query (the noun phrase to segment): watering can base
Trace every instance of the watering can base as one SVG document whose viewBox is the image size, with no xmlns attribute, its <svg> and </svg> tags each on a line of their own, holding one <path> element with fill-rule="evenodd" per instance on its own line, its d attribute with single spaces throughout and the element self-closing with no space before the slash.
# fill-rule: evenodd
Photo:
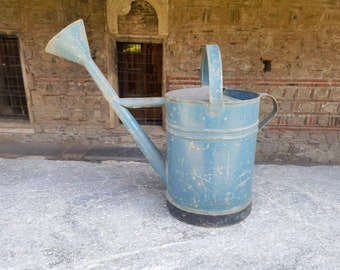
<svg viewBox="0 0 340 270">
<path fill-rule="evenodd" d="M 210 215 L 196 214 L 182 210 L 175 206 L 167 200 L 167 206 L 169 211 L 172 216 L 181 221 L 193 225 L 203 227 L 220 227 L 233 225 L 238 223 L 247 218 L 251 211 L 252 207 L 252 201 L 243 209 L 239 211 L 230 214 L 222 215 Z"/>
</svg>

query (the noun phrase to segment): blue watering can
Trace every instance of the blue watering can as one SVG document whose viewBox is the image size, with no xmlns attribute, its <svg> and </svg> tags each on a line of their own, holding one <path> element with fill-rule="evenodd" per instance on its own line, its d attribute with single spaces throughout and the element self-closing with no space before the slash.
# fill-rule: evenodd
<svg viewBox="0 0 340 270">
<path fill-rule="evenodd" d="M 78 20 L 67 27 L 50 40 L 46 48 L 46 52 L 59 56 L 84 66 L 90 74 L 106 99 L 114 110 L 138 145 L 148 161 L 159 175 L 166 188 L 167 205 L 171 214 L 178 219 L 187 223 L 207 227 L 217 227 L 238 223 L 249 215 L 252 207 L 251 192 L 257 133 L 259 129 L 263 128 L 277 112 L 277 102 L 275 98 L 265 93 L 260 94 L 247 91 L 227 89 L 223 88 L 221 55 L 217 45 L 206 45 L 203 49 L 203 58 L 201 68 L 201 87 L 184 89 L 168 92 L 164 98 L 119 98 L 92 59 L 89 48 L 83 21 Z M 159 107 L 166 106 L 167 160 L 164 162 L 161 154 L 130 113 L 127 108 Z M 259 109 L 261 97 L 269 97 L 274 105 L 271 113 L 259 123 Z"/>
</svg>

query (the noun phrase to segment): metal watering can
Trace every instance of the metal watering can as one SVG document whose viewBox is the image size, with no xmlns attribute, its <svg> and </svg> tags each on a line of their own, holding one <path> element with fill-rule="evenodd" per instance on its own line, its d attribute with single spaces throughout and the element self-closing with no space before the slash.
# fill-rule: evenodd
<svg viewBox="0 0 340 270">
<path fill-rule="evenodd" d="M 252 175 L 254 166 L 257 132 L 277 113 L 277 102 L 275 98 L 265 93 L 257 93 L 223 88 L 221 55 L 217 45 L 206 45 L 203 49 L 203 58 L 201 66 L 201 87 L 184 89 L 168 92 L 164 98 L 119 98 L 92 59 L 89 48 L 83 21 L 78 20 L 67 27 L 50 40 L 45 50 L 49 53 L 59 56 L 84 66 L 90 74 L 106 99 L 114 110 L 138 145 L 148 161 L 159 175 L 166 188 L 167 205 L 171 214 L 178 219 L 190 224 L 208 227 L 216 227 L 234 224 L 246 218 L 250 213 L 252 205 L 251 197 Z M 127 108 L 156 107 L 166 105 L 167 155 L 167 161 L 164 162 L 161 154 L 130 113 Z M 269 97 L 273 105 L 272 112 L 259 124 L 259 112 L 260 98 L 265 96 Z"/>
</svg>

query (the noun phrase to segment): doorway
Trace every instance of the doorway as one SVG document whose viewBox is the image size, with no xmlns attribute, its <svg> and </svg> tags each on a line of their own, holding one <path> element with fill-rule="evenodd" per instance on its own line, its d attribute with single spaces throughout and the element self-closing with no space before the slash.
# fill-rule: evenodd
<svg viewBox="0 0 340 270">
<path fill-rule="evenodd" d="M 117 54 L 119 94 L 121 98 L 160 97 L 162 96 L 162 69 L 163 49 L 162 44 L 150 43 L 117 42 Z M 161 106 L 156 108 L 129 109 L 139 124 L 146 125 L 162 125 L 162 110 Z"/>
</svg>

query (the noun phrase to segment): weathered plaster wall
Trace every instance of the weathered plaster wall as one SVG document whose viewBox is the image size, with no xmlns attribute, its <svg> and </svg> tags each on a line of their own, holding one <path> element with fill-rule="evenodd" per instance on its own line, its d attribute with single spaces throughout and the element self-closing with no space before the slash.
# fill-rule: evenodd
<svg viewBox="0 0 340 270">
<path fill-rule="evenodd" d="M 216 43 L 220 46 L 223 62 L 224 86 L 266 92 L 275 96 L 279 102 L 279 114 L 258 136 L 257 160 L 273 162 L 305 162 L 340 163 L 340 0 L 267 1 L 263 0 L 230 1 L 210 0 L 161 0 L 168 5 L 168 35 L 164 40 L 166 90 L 170 90 L 200 85 L 201 48 L 206 43 Z M 0 0 L 0 32 L 12 31 L 19 34 L 27 84 L 31 103 L 34 134 L 0 132 L 0 140 L 43 141 L 95 144 L 103 143 L 131 145 L 132 141 L 123 127 L 110 128 L 109 107 L 84 69 L 78 65 L 46 54 L 44 49 L 49 39 L 68 24 L 80 18 L 84 19 L 93 58 L 105 75 L 115 68 L 110 57 L 115 52 L 110 47 L 114 36 L 110 36 L 107 26 L 106 0 L 56 0 L 46 1 Z M 163 131 L 146 127 L 152 133 L 157 145 L 164 148 Z M 263 100 L 261 118 L 271 110 L 269 101 Z M 120 27 L 125 30 L 132 26 Z M 156 36 L 153 28 L 151 35 Z"/>
</svg>

